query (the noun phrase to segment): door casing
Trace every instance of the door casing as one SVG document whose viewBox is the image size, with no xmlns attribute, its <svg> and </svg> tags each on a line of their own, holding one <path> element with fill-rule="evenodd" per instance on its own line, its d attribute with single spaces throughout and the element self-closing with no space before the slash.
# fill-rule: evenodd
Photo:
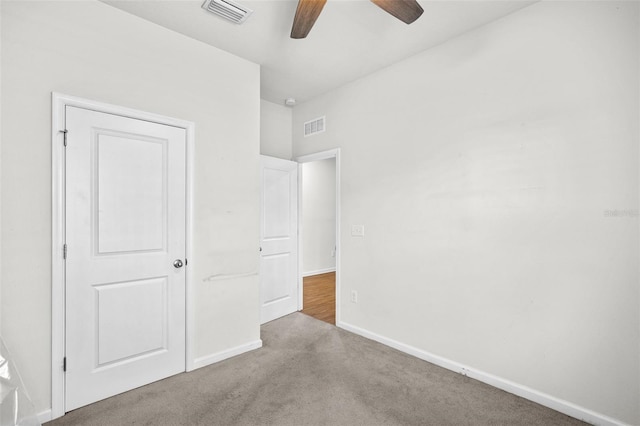
<svg viewBox="0 0 640 426">
<path fill-rule="evenodd" d="M 52 397 L 51 418 L 54 419 L 65 415 L 65 374 L 63 367 L 65 352 L 65 263 L 63 256 L 63 248 L 65 241 L 65 145 L 65 107 L 70 106 L 172 126 L 185 129 L 186 135 L 186 257 L 189 261 L 189 266 L 193 266 L 192 245 L 192 226 L 193 150 L 195 138 L 195 124 L 191 122 L 119 106 L 53 92 L 52 97 L 52 273 L 51 302 L 52 323 L 51 372 L 51 393 Z M 193 286 L 190 271 L 187 267 L 186 272 L 186 323 L 185 370 L 190 371 L 194 369 L 194 329 Z"/>
<path fill-rule="evenodd" d="M 336 327 L 342 327 L 340 301 L 341 303 L 341 267 L 340 220 L 340 215 L 341 209 L 340 202 L 341 198 L 340 193 L 340 148 L 336 148 L 331 150 L 300 156 L 295 159 L 298 164 L 298 228 L 299 232 L 298 237 L 298 291 L 299 297 L 298 306 L 301 311 L 303 307 L 303 278 L 302 274 L 303 268 L 302 264 L 303 254 L 303 240 L 304 230 L 302 224 L 302 218 L 304 213 L 302 209 L 303 186 L 302 181 L 303 177 L 302 168 L 302 164 L 310 162 L 328 159 L 335 158 L 336 174 L 336 210 L 335 214 L 336 224 L 336 234 L 335 238 L 336 244 L 336 276 L 335 280 L 336 302 Z"/>
</svg>

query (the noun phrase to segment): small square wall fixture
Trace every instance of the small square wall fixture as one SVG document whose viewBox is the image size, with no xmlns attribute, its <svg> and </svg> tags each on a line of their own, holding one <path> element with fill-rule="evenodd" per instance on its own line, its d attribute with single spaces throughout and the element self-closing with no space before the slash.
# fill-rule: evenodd
<svg viewBox="0 0 640 426">
<path fill-rule="evenodd" d="M 252 14 L 253 10 L 239 4 L 230 0 L 206 0 L 202 6 L 202 8 L 237 24 L 241 24 Z"/>
<path fill-rule="evenodd" d="M 324 116 L 305 122 L 304 125 L 304 138 L 315 134 L 320 133 L 325 131 L 325 118 Z"/>
</svg>

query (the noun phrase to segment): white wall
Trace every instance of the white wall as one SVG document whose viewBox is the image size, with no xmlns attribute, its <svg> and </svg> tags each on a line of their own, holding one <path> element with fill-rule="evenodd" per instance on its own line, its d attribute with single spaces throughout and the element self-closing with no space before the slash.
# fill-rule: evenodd
<svg viewBox="0 0 640 426">
<path fill-rule="evenodd" d="M 2 184 L 1 180 L 2 172 L 2 162 L 1 158 L 2 152 L 2 102 L 0 102 L 0 237 L 2 234 L 2 218 L 1 220 L 2 212 L 1 202 Z M 1 252 L 2 248 L 2 244 L 0 242 L 0 338 L 2 334 L 2 266 L 2 256 Z M 0 100 L 2 97 L 2 44 L 0 41 Z M 2 34 L 2 2 L 0 2 L 0 34 Z"/>
<path fill-rule="evenodd" d="M 335 253 L 336 237 L 336 162 L 335 157 L 323 160 L 315 161 L 302 164 L 302 197 L 303 263 L 302 272 L 306 276 L 335 270 L 336 264 Z"/>
<path fill-rule="evenodd" d="M 189 266 L 195 288 L 196 359 L 259 340 L 258 246 L 259 154 L 259 66 L 147 22 L 97 1 L 67 2 L 2 2 L 2 7 L 2 195 L 2 332 L 38 411 L 50 408 L 51 322 L 51 92 L 55 91 L 193 121 L 196 127 L 194 178 L 194 251 Z M 216 76 L 223 84 L 214 84 L 210 76 Z"/>
<path fill-rule="evenodd" d="M 310 142 L 294 134 L 294 156 L 340 147 L 342 190 L 342 321 L 424 351 L 627 423 L 640 424 L 640 342 L 638 265 L 639 13 L 637 2 L 542 2 L 299 106 L 294 109 L 294 128 L 312 118 L 326 114 L 329 127 Z M 365 224 L 365 238 L 352 238 L 349 234 L 351 224 Z M 358 290 L 358 304 L 350 303 L 348 293 Z"/>
<path fill-rule="evenodd" d="M 262 99 L 260 103 L 261 113 L 260 140 L 260 154 L 288 160 L 292 160 L 292 108 L 270 102 Z"/>
</svg>

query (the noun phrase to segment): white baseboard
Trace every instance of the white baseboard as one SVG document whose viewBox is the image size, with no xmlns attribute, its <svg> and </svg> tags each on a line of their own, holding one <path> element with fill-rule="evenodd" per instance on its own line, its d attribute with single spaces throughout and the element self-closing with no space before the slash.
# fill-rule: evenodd
<svg viewBox="0 0 640 426">
<path fill-rule="evenodd" d="M 305 277 L 322 274 L 336 271 L 336 268 L 334 267 L 330 268 L 328 268 L 310 271 L 304 272 L 302 274 L 303 277 Z"/>
<path fill-rule="evenodd" d="M 52 411 L 51 409 L 47 409 L 37 414 L 38 421 L 42 424 L 50 421 L 53 420 L 52 415 Z"/>
<path fill-rule="evenodd" d="M 227 350 L 205 356 L 201 357 L 195 359 L 192 365 L 192 370 L 207 366 L 221 361 L 262 347 L 262 340 L 258 339 L 258 340 L 247 343 Z"/>
<path fill-rule="evenodd" d="M 346 330 L 396 349 L 431 363 L 490 385 L 575 418 L 599 426 L 629 426 L 626 423 L 552 396 L 520 384 L 469 367 L 459 363 L 427 352 L 347 323 L 339 322 L 337 326 Z"/>
</svg>

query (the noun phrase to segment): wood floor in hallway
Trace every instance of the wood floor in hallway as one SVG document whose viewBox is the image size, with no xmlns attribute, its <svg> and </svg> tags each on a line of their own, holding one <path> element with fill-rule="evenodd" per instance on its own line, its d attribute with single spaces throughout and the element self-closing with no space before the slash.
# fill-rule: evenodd
<svg viewBox="0 0 640 426">
<path fill-rule="evenodd" d="M 335 307 L 336 303 L 335 288 L 335 272 L 328 273 L 304 277 L 303 282 L 304 289 L 303 292 L 303 309 L 301 312 L 320 320 L 335 325 Z"/>
</svg>

